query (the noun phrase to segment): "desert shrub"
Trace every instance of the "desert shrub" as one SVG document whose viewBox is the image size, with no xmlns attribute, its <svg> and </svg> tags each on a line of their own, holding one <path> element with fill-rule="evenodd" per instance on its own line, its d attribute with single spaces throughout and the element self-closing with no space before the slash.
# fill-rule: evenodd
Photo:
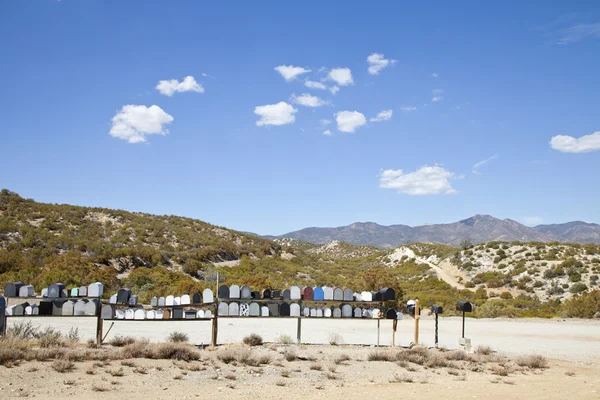
<svg viewBox="0 0 600 400">
<path fill-rule="evenodd" d="M 506 291 L 500 294 L 500 298 L 503 299 L 512 299 L 513 297 L 511 293 Z"/>
<path fill-rule="evenodd" d="M 39 327 L 34 327 L 32 321 L 18 321 L 11 326 L 11 327 L 7 329 L 7 334 L 17 338 L 24 339 L 32 339 L 37 337 L 39 333 Z"/>
<path fill-rule="evenodd" d="M 592 318 L 596 313 L 600 312 L 600 290 L 592 290 L 591 292 L 585 293 L 571 298 L 566 301 L 565 302 L 562 308 L 562 315 L 567 317 L 582 318 Z"/>
<path fill-rule="evenodd" d="M 575 283 L 570 287 L 569 291 L 572 293 L 580 293 L 585 291 L 589 288 L 584 283 L 580 282 L 576 283 Z"/>
<path fill-rule="evenodd" d="M 122 358 L 147 358 L 151 353 L 151 349 L 149 345 L 149 340 L 135 340 L 134 342 L 124 345 L 121 351 Z"/>
<path fill-rule="evenodd" d="M 56 347 L 61 347 L 66 345 L 65 340 L 60 332 L 48 326 L 44 331 L 42 331 L 38 334 L 38 338 L 37 338 L 39 346 L 43 348 Z"/>
<path fill-rule="evenodd" d="M 152 347 L 151 358 L 158 359 L 168 359 L 184 361 L 193 361 L 201 359 L 201 352 L 195 347 L 191 345 L 183 343 L 160 343 Z"/>
<path fill-rule="evenodd" d="M 334 358 L 334 363 L 337 364 L 341 364 L 350 360 L 352 359 L 346 354 L 340 354 Z"/>
<path fill-rule="evenodd" d="M 546 358 L 540 355 L 530 355 L 518 357 L 515 361 L 518 365 L 522 367 L 526 367 L 532 369 L 543 369 L 548 367 L 548 362 Z"/>
<path fill-rule="evenodd" d="M 547 289 L 546 293 L 549 295 L 560 295 L 564 293 L 564 289 L 561 287 L 555 284 L 554 284 L 549 288 Z"/>
<path fill-rule="evenodd" d="M 71 372 L 74 368 L 74 364 L 72 361 L 64 359 L 58 359 L 53 362 L 52 367 L 54 370 L 60 373 Z"/>
<path fill-rule="evenodd" d="M 135 338 L 127 336 L 123 336 L 117 335 L 111 339 L 108 343 L 109 344 L 115 347 L 122 347 L 135 342 L 136 340 Z"/>
<path fill-rule="evenodd" d="M 294 361 L 298 359 L 298 357 L 295 351 L 291 349 L 286 349 L 283 354 L 285 359 L 289 362 L 290 362 Z"/>
<path fill-rule="evenodd" d="M 261 336 L 257 334 L 251 334 L 243 338 L 243 343 L 250 346 L 259 346 L 263 344 L 263 340 Z"/>
<path fill-rule="evenodd" d="M 279 336 L 278 340 L 281 344 L 288 345 L 293 343 L 294 341 L 292 337 L 286 334 L 283 334 Z"/>
<path fill-rule="evenodd" d="M 481 306 L 477 308 L 476 312 L 478 316 L 485 318 L 510 317 L 512 318 L 518 316 L 518 310 L 512 305 L 502 300 L 489 300 Z"/>
<path fill-rule="evenodd" d="M 224 349 L 226 350 L 222 350 L 217 353 L 217 359 L 218 359 L 223 362 L 223 363 L 228 364 L 234 361 L 236 361 L 237 357 L 236 352 L 232 349 Z"/>
<path fill-rule="evenodd" d="M 490 355 L 493 353 L 493 349 L 489 346 L 480 345 L 475 348 L 475 353 L 477 354 L 486 355 Z"/>
<path fill-rule="evenodd" d="M 10 336 L 0 337 L 0 365 L 9 366 L 19 362 L 26 358 L 27 353 L 28 349 L 31 345 L 29 341 L 16 337 Z"/>
<path fill-rule="evenodd" d="M 329 344 L 332 345 L 338 345 L 343 343 L 343 339 L 341 335 L 337 333 L 331 333 L 329 336 Z"/>
<path fill-rule="evenodd" d="M 189 338 L 187 334 L 182 332 L 171 332 L 168 337 L 168 341 L 174 343 L 184 343 L 189 341 Z"/>
<path fill-rule="evenodd" d="M 396 355 L 394 352 L 383 350 L 376 350 L 374 351 L 369 353 L 367 359 L 369 361 L 387 361 L 391 362 L 396 360 Z"/>
</svg>

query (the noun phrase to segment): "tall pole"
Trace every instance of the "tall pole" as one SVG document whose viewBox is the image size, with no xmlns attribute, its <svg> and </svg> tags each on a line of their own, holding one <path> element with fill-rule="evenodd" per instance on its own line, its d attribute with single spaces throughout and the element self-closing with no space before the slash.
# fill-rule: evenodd
<svg viewBox="0 0 600 400">
<path fill-rule="evenodd" d="M 462 320 L 462 337 L 464 340 L 465 336 L 465 311 L 463 311 Z"/>
<path fill-rule="evenodd" d="M 435 313 L 435 348 L 438 348 L 438 313 Z"/>
<path fill-rule="evenodd" d="M 420 310 L 420 306 L 419 301 L 417 298 L 415 301 L 415 328 L 414 339 L 414 343 L 416 346 L 419 342 L 419 328 Z"/>
</svg>

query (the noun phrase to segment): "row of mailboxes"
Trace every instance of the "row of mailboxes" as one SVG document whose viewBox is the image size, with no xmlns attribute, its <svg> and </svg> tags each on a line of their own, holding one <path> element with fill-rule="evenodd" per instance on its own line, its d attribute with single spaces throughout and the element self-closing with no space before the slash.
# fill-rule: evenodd
<svg viewBox="0 0 600 400">
<path fill-rule="evenodd" d="M 81 297 L 90 297 L 97 298 L 102 297 L 104 289 L 103 284 L 98 281 L 87 286 L 74 287 L 68 290 L 63 283 L 54 283 L 41 290 L 41 296 L 47 298 L 58 298 Z M 30 298 L 35 296 L 34 285 L 26 285 L 21 282 L 10 282 L 5 285 L 4 290 L 4 296 L 8 298 L 15 297 Z"/>
</svg>

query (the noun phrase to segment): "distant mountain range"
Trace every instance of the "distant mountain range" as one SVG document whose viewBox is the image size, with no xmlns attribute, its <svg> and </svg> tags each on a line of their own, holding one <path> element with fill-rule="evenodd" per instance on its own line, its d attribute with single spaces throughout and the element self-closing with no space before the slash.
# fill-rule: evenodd
<svg viewBox="0 0 600 400">
<path fill-rule="evenodd" d="M 600 243 L 600 225 L 578 221 L 561 224 L 543 225 L 528 227 L 510 219 L 501 220 L 488 215 L 476 215 L 470 218 L 453 223 L 417 226 L 397 225 L 384 226 L 371 222 L 359 222 L 346 226 L 331 228 L 321 228 L 311 227 L 277 236 L 262 236 L 268 239 L 291 238 L 317 244 L 323 244 L 333 240 L 338 240 L 357 245 L 368 245 L 386 248 L 393 248 L 403 244 L 418 242 L 429 242 L 457 246 L 464 240 L 470 240 L 473 244 L 497 240 L 508 241 L 518 240 L 523 242 L 538 241 L 549 242 L 553 241 L 587 243 Z"/>
</svg>

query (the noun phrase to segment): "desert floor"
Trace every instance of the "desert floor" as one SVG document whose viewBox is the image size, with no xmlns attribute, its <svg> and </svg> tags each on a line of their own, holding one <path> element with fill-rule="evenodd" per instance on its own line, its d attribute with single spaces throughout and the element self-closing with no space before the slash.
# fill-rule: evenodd
<svg viewBox="0 0 600 400">
<path fill-rule="evenodd" d="M 86 399 L 152 399 L 233 398 L 290 399 L 310 397 L 355 398 L 390 396 L 395 398 L 494 399 L 508 398 L 551 399 L 557 398 L 600 399 L 600 322 L 576 320 L 467 320 L 466 330 L 474 345 L 486 345 L 496 350 L 491 361 L 450 361 L 448 366 L 429 366 L 425 363 L 395 361 L 368 361 L 375 351 L 400 352 L 404 350 L 385 347 L 378 349 L 371 344 L 377 341 L 376 321 L 352 320 L 302 320 L 302 339 L 316 344 L 289 345 L 277 344 L 280 334 L 296 337 L 296 320 L 273 319 L 220 319 L 219 324 L 219 342 L 228 344 L 202 350 L 202 360 L 189 362 L 143 359 L 75 362 L 73 371 L 58 373 L 52 367 L 53 362 L 25 361 L 10 368 L 0 366 L 0 398 L 30 397 L 56 399 L 74 396 Z M 164 341 L 171 331 L 187 332 L 191 343 L 209 343 L 210 322 L 139 322 L 117 321 L 108 333 L 107 341 L 116 335 L 146 337 L 153 341 Z M 32 318 L 35 324 L 55 326 L 66 332 L 73 326 L 78 326 L 82 342 L 93 336 L 95 325 L 94 318 Z M 457 349 L 461 323 L 460 318 L 440 318 L 440 345 L 448 349 Z M 241 362 L 224 363 L 219 355 L 226 351 L 236 353 L 251 352 L 253 356 L 265 356 L 271 361 L 261 366 L 251 366 Z M 399 323 L 395 344 L 405 346 L 413 340 L 413 320 L 407 319 Z M 548 368 L 529 368 L 516 362 L 520 355 L 539 354 L 548 358 Z M 419 342 L 429 346 L 433 341 L 433 318 L 422 318 Z M 268 344 L 250 348 L 239 343 L 248 333 L 259 333 Z M 380 341 L 382 345 L 391 343 L 391 324 L 387 321 L 380 321 Z M 324 344 L 337 334 L 339 345 Z M 295 353 L 298 359 L 287 361 L 289 353 Z M 112 323 L 107 321 L 104 327 L 105 334 Z M 360 346 L 353 344 L 359 341 L 369 345 Z M 9 320 L 9 326 L 18 319 Z"/>
</svg>

